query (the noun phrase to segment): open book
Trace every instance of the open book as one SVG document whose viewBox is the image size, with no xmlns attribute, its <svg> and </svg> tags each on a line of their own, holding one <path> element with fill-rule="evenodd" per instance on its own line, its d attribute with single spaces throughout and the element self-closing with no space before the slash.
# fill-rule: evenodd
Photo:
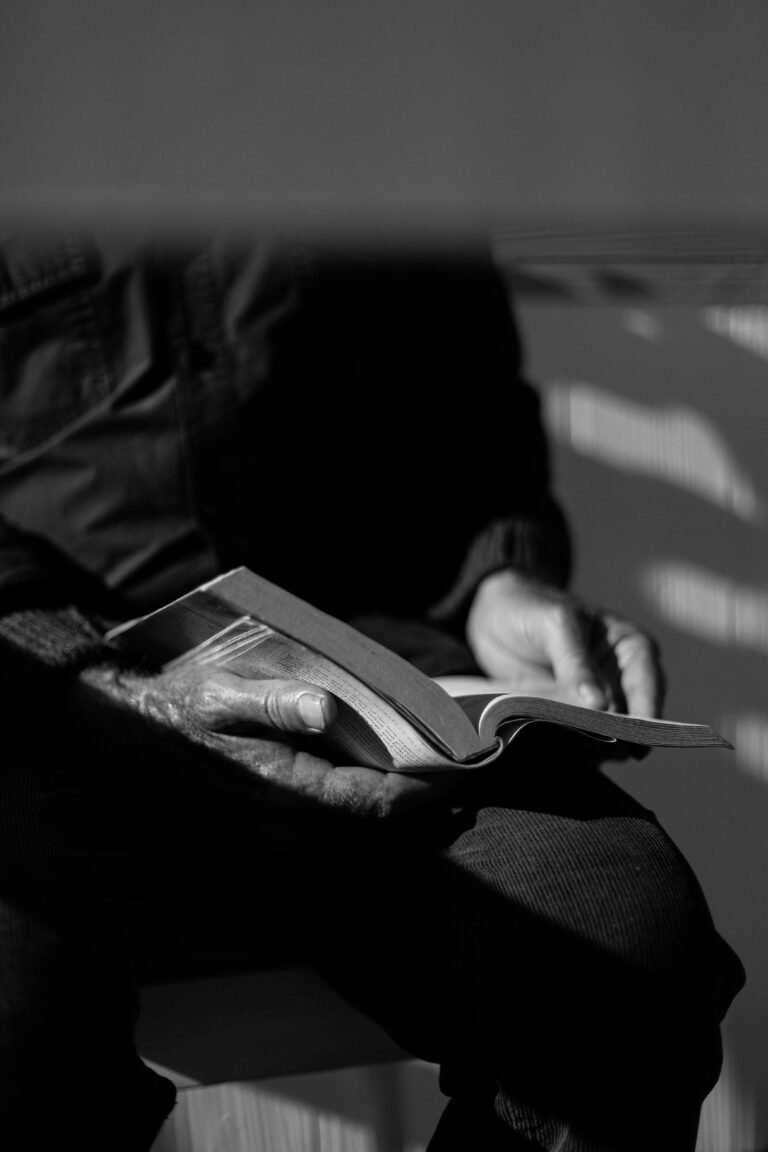
<svg viewBox="0 0 768 1152">
<path fill-rule="evenodd" d="M 156 664 L 172 667 L 188 662 L 222 667 L 248 677 L 298 679 L 323 687 L 335 696 L 339 713 L 329 736 L 346 762 L 401 772 L 477 767 L 492 762 L 524 726 L 536 720 L 557 724 L 602 740 L 680 747 L 731 746 L 708 725 L 681 723 L 599 711 L 547 697 L 480 690 L 483 679 L 435 682 L 390 650 L 245 568 L 235 568 L 149 615 L 114 628 L 106 637 Z"/>
</svg>

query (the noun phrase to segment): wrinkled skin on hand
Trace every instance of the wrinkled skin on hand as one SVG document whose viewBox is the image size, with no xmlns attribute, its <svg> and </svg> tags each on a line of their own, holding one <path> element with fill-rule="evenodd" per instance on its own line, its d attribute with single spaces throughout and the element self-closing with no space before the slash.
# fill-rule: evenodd
<svg viewBox="0 0 768 1152">
<path fill-rule="evenodd" d="M 514 572 L 504 571 L 488 576 L 479 587 L 468 617 L 467 639 L 481 668 L 488 676 L 508 683 L 510 691 L 555 695 L 564 700 L 590 707 L 653 717 L 661 714 L 665 684 L 656 643 L 632 622 L 612 612 L 587 606 L 570 594 Z"/>
<path fill-rule="evenodd" d="M 385 772 L 363 766 L 332 763 L 318 748 L 318 737 L 332 729 L 336 708 L 331 694 L 302 682 L 246 678 L 223 669 L 187 666 L 146 676 L 105 664 L 84 669 L 74 691 L 77 713 L 92 750 L 130 775 L 162 773 L 163 780 L 224 808 L 250 826 L 261 812 L 271 830 L 282 815 L 295 836 L 334 823 L 333 816 L 389 818 L 452 796 L 465 771 L 413 774 Z M 468 616 L 467 639 L 484 674 L 508 685 L 511 691 L 553 695 L 593 707 L 658 716 L 663 698 L 663 679 L 655 645 L 638 627 L 613 613 L 588 608 L 569 594 L 508 570 L 488 576 L 479 587 Z"/>
<path fill-rule="evenodd" d="M 334 764 L 311 747 L 321 733 L 331 728 L 337 710 L 331 693 L 302 682 L 249 679 L 224 670 L 189 666 L 147 677 L 100 664 L 81 673 L 77 690 L 77 705 L 84 724 L 103 754 L 118 755 L 135 765 L 154 764 L 153 771 L 161 771 L 216 801 L 235 804 L 251 800 L 272 818 L 305 816 L 314 822 L 330 815 L 385 818 L 431 803 L 450 792 L 463 773 L 406 775 L 355 765 Z M 251 821 L 250 803 L 242 817 Z"/>
</svg>

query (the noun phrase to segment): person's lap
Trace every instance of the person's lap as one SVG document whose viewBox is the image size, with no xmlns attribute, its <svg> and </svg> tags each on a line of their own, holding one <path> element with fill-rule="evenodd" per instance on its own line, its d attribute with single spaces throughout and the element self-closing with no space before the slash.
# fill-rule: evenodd
<svg viewBox="0 0 768 1152">
<path fill-rule="evenodd" d="M 428 830 L 390 845 L 364 869 L 331 861 L 347 901 L 336 905 L 342 926 L 321 936 L 318 962 L 334 984 L 360 1007 L 385 1025 L 406 1049 L 442 1064 L 442 1087 L 477 1125 L 490 1110 L 518 1132 L 539 1132 L 543 1147 L 554 1147 L 569 1129 L 573 1141 L 558 1148 L 684 1148 L 695 1128 L 699 1104 L 718 1076 L 720 1057 L 718 1022 L 740 983 L 741 967 L 714 931 L 701 891 L 689 868 L 652 816 L 588 763 L 580 764 L 578 742 L 534 734 L 477 788 L 478 801 Z M 461 1139 L 447 1122 L 434 1150 L 461 1146 Z M 331 886 L 320 870 L 319 883 Z"/>
<path fill-rule="evenodd" d="M 185 918 L 184 891 L 195 893 L 189 916 L 198 918 L 204 892 L 219 919 L 230 918 L 257 940 L 267 922 L 280 921 L 341 992 L 378 1021 L 415 1055 L 441 1062 L 444 1087 L 455 1099 L 434 1147 L 458 1147 L 461 1125 L 489 1125 L 504 1147 L 512 1147 L 508 1125 L 532 1134 L 555 1115 L 585 1133 L 583 1147 L 598 1147 L 641 1098 L 660 1123 L 668 1078 L 674 1069 L 681 1124 L 690 1124 L 694 1102 L 716 1076 L 719 1054 L 716 1021 L 739 980 L 736 966 L 715 937 L 697 884 L 653 819 L 592 767 L 578 767 L 575 743 L 532 737 L 482 780 L 474 780 L 462 806 L 265 853 L 261 844 L 211 818 L 207 810 L 162 787 L 146 790 L 98 771 L 63 774 L 23 742 L 4 777 L 3 829 L 7 914 L 14 923 L 4 943 L 5 1003 L 12 1003 L 0 1040 L 8 1055 L 1 1067 L 23 1069 L 18 1053 L 29 1038 L 29 1075 L 40 1074 L 39 1046 L 64 1055 L 82 1086 L 82 1108 L 88 1110 L 94 1067 L 107 1075 L 110 1059 L 131 1066 L 130 1034 L 135 1008 L 134 972 L 158 928 Z M 594 1115 L 603 1117 L 605 1132 L 588 1134 Z"/>
</svg>

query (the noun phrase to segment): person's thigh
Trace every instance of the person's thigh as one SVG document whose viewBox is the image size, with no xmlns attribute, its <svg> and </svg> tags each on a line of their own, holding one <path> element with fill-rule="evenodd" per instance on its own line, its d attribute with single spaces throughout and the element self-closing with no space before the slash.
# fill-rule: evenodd
<svg viewBox="0 0 768 1152">
<path fill-rule="evenodd" d="M 697 883 L 653 817 L 578 757 L 578 743 L 538 737 L 519 744 L 504 762 L 471 782 L 471 792 L 459 806 L 376 827 L 366 823 L 280 851 L 266 851 L 238 812 L 238 834 L 203 806 L 161 788 L 151 792 L 88 769 L 55 770 L 28 745 L 6 760 L 0 821 L 4 850 L 3 939 L 5 1024 L 0 1013 L 0 1074 L 31 1082 L 25 1066 L 41 1075 L 40 1051 L 69 1056 L 69 1068 L 82 1085 L 93 1084 L 93 1066 L 77 1071 L 88 1049 L 100 1051 L 99 1069 L 132 1064 L 136 959 L 159 927 L 184 919 L 183 891 L 194 893 L 189 913 L 197 924 L 232 922 L 234 947 L 256 947 L 277 919 L 347 998 L 386 1027 L 407 1050 L 442 1064 L 444 1088 L 460 1102 L 479 1102 L 520 1133 L 565 1115 L 570 1126 L 588 1128 L 598 1113 L 609 1130 L 645 1099 L 644 1112 L 662 1114 L 664 1086 L 673 1076 L 677 1098 L 691 1110 L 716 1075 L 719 1057 L 718 1019 L 739 981 L 739 967 L 715 934 Z M 200 913 L 206 899 L 215 915 L 211 921 Z"/>
<path fill-rule="evenodd" d="M 719 1020 L 742 979 L 740 965 L 715 932 L 699 886 L 689 868 L 654 818 L 580 756 L 580 742 L 535 734 L 477 784 L 475 802 L 449 815 L 403 827 L 398 837 L 375 837 L 346 860 L 329 858 L 313 877 L 334 900 L 315 899 L 315 938 L 319 964 L 343 993 L 386 1026 L 409 1051 L 442 1064 L 444 1090 L 457 1097 L 484 1100 L 513 1128 L 526 1133 L 564 1117 L 571 1129 L 587 1131 L 598 1121 L 608 1145 L 632 1115 L 637 1132 L 658 1131 L 663 1118 L 683 1131 L 694 1123 L 700 1101 L 717 1078 L 720 1063 Z"/>
</svg>

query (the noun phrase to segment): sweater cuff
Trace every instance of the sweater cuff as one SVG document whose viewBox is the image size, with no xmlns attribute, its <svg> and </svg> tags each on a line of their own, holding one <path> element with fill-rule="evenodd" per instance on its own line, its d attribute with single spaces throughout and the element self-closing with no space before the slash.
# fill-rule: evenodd
<svg viewBox="0 0 768 1152">
<path fill-rule="evenodd" d="M 515 519 L 493 522 L 474 538 L 455 582 L 446 594 L 429 611 L 429 618 L 445 624 L 462 626 L 478 584 L 487 576 L 497 571 L 511 569 L 558 587 L 564 586 L 568 578 L 570 565 L 570 553 L 567 530 L 559 509 L 554 507 L 546 519 Z"/>
<path fill-rule="evenodd" d="M 95 625 L 74 606 L 52 606 L 43 608 L 21 608 L 0 617 L 0 641 L 9 654 L 36 666 L 41 671 L 52 673 L 76 672 L 88 664 L 111 659 L 112 654 Z"/>
</svg>

